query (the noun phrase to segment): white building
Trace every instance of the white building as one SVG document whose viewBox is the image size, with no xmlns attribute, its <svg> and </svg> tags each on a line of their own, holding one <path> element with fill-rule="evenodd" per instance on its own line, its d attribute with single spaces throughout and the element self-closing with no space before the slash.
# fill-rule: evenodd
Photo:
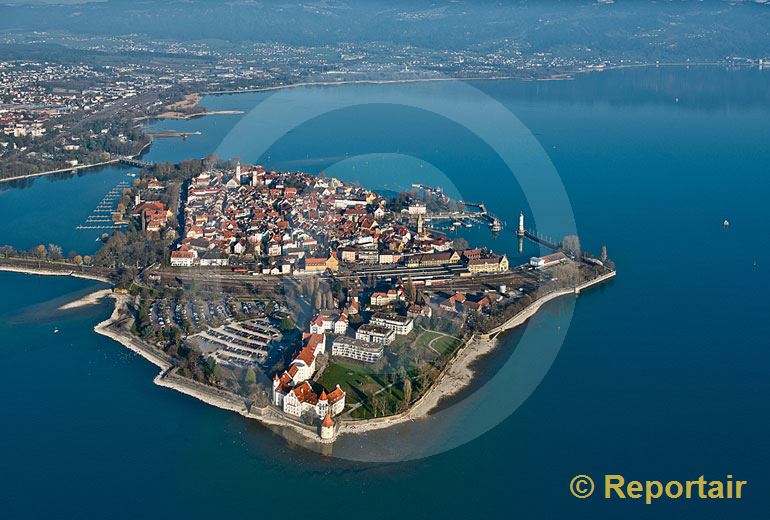
<svg viewBox="0 0 770 520">
<path fill-rule="evenodd" d="M 170 260 L 171 266 L 182 267 L 189 267 L 193 266 L 196 255 L 195 251 L 174 251 L 171 253 Z"/>
<path fill-rule="evenodd" d="M 530 265 L 537 269 L 541 269 L 555 265 L 557 265 L 567 260 L 566 254 L 560 252 L 549 255 L 541 257 L 532 257 L 530 260 Z"/>
<path fill-rule="evenodd" d="M 425 204 L 421 203 L 413 203 L 408 208 L 408 215 L 425 215 L 427 212 L 427 208 Z"/>
<path fill-rule="evenodd" d="M 413 319 L 395 314 L 377 313 L 370 319 L 370 323 L 376 325 L 384 327 L 394 331 L 397 335 L 408 335 L 413 329 Z"/>
<path fill-rule="evenodd" d="M 285 413 L 298 417 L 309 415 L 316 419 L 322 419 L 328 415 L 335 416 L 343 411 L 345 404 L 345 392 L 338 386 L 327 394 L 323 389 L 320 396 L 314 392 L 310 384 L 306 381 L 295 387 L 286 389 L 286 394 L 282 394 L 280 380 L 276 377 L 273 384 L 274 395 L 283 395 L 280 406 Z"/>
<path fill-rule="evenodd" d="M 356 333 L 356 339 L 357 339 L 369 342 L 378 343 L 384 345 L 388 345 L 394 341 L 395 337 L 395 332 L 391 329 L 369 323 L 360 326 Z"/>
<path fill-rule="evenodd" d="M 199 262 L 201 266 L 227 266 L 229 263 L 229 258 L 221 252 L 217 251 L 208 251 L 201 256 Z"/>
<path fill-rule="evenodd" d="M 369 342 L 344 336 L 336 338 L 332 345 L 332 355 L 348 358 L 368 363 L 376 363 L 382 356 L 383 352 L 383 348 L 382 344 Z"/>
<path fill-rule="evenodd" d="M 336 334 L 345 334 L 348 326 L 348 319 L 345 314 L 329 313 L 321 313 L 314 318 L 310 325 L 309 331 L 313 334 L 322 334 L 328 332 Z"/>
<path fill-rule="evenodd" d="M 320 395 L 316 394 L 312 387 L 307 380 L 311 378 L 315 371 L 317 355 L 325 352 L 325 334 L 304 334 L 305 345 L 293 361 L 289 369 L 283 373 L 281 377 L 276 374 L 273 381 L 273 404 L 281 408 L 284 412 L 297 417 L 309 415 L 315 419 L 323 419 L 327 414 L 334 416 L 342 412 L 345 405 L 345 392 L 338 386 L 327 394 L 323 389 Z"/>
</svg>

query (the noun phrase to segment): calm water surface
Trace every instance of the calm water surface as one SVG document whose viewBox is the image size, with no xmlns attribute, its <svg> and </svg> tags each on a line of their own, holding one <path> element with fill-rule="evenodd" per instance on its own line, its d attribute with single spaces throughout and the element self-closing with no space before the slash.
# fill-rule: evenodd
<svg viewBox="0 0 770 520">
<path fill-rule="evenodd" d="M 512 517 L 531 518 L 763 517 L 770 504 L 767 493 L 770 431 L 766 294 L 770 284 L 770 247 L 765 239 L 770 195 L 770 107 L 767 70 L 649 69 L 582 76 L 572 82 L 480 83 L 474 86 L 501 102 L 531 130 L 562 176 L 585 248 L 596 251 L 604 243 L 621 270 L 616 281 L 571 301 L 550 305 L 527 326 L 530 343 L 520 342 L 522 331 L 512 334 L 484 364 L 483 373 L 510 382 L 468 396 L 455 424 L 436 432 L 436 442 L 448 443 L 518 393 L 528 370 L 508 366 L 538 346 L 554 360 L 541 384 L 515 413 L 479 438 L 447 452 L 415 461 L 390 464 L 347 462 L 292 447 L 258 425 L 152 384 L 155 368 L 111 341 L 91 333 L 92 326 L 109 315 L 109 304 L 62 313 L 56 304 L 96 286 L 89 281 L 0 273 L 0 334 L 6 370 L 0 384 L 6 405 L 0 436 L 5 451 L 0 470 L 0 506 L 8 518 L 125 518 L 171 516 L 198 518 L 226 515 L 275 517 L 298 505 L 298 494 L 311 504 L 327 503 L 337 514 L 372 518 L 481 516 L 507 511 Z M 250 142 L 261 127 L 243 123 L 248 116 L 213 116 L 200 120 L 160 122 L 158 128 L 204 131 L 191 139 L 158 141 L 147 156 L 151 161 L 199 157 L 216 150 L 271 165 L 332 174 L 380 189 L 400 189 L 404 182 L 443 180 L 442 186 L 472 200 L 481 200 L 511 226 L 528 202 L 499 158 L 476 136 L 442 118 L 397 106 L 368 105 L 346 108 L 310 121 L 280 138 L 262 158 L 250 156 Z M 0 192 L 0 242 L 27 247 L 54 241 L 81 250 L 96 238 L 73 230 L 104 194 L 130 170 L 110 169 L 65 181 L 35 180 L 29 188 Z M 577 502 L 566 489 L 570 478 L 577 474 L 621 473 L 635 479 L 723 478 L 727 473 L 750 482 L 741 503 L 661 502 L 652 506 L 593 498 Z M 400 89 L 405 99 L 425 93 L 443 101 L 440 85 L 340 87 L 347 99 L 368 95 L 367 89 Z M 473 243 L 485 243 L 519 258 L 517 243 L 510 230 L 495 238 L 481 228 L 464 231 Z M 267 93 L 206 98 L 209 108 L 248 110 L 268 97 Z M 421 441 L 406 428 L 398 438 L 377 437 L 376 450 Z M 346 440 L 338 449 L 362 452 L 367 442 Z M 390 168 L 380 153 L 409 156 Z M 307 89 L 307 103 L 324 96 L 323 89 Z M 550 341 L 569 328 L 560 351 Z"/>
</svg>

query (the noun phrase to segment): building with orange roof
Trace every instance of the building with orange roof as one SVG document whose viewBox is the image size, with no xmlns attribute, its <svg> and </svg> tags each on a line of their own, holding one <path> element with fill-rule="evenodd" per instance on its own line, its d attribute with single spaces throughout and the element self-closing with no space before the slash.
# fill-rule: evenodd
<svg viewBox="0 0 770 520">
<path fill-rule="evenodd" d="M 299 417 L 306 415 L 319 419 L 328 414 L 335 415 L 341 413 L 345 405 L 345 392 L 338 386 L 327 394 L 323 388 L 320 395 L 316 394 L 308 381 L 314 374 L 316 367 L 316 357 L 325 352 L 325 344 L 326 338 L 324 334 L 303 333 L 303 347 L 292 362 L 289 368 L 280 377 L 276 373 L 273 380 L 273 391 L 272 400 L 274 405 L 280 408 L 286 413 Z"/>
</svg>

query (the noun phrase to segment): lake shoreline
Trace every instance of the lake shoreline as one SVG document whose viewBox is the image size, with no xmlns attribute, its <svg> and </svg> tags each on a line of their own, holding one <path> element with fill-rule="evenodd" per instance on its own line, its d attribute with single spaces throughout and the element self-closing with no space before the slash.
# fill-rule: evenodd
<svg viewBox="0 0 770 520">
<path fill-rule="evenodd" d="M 236 90 L 211 91 L 195 93 L 199 96 L 216 95 L 227 95 L 245 93 L 266 92 L 303 87 L 328 87 L 350 85 L 376 85 L 407 84 L 454 81 L 463 82 L 502 81 L 524 81 L 529 82 L 573 80 L 576 75 L 626 69 L 656 67 L 693 67 L 697 66 L 710 67 L 727 67 L 728 63 L 716 62 L 677 62 L 673 63 L 647 63 L 621 64 L 581 69 L 556 73 L 541 77 L 501 76 L 479 77 L 444 77 L 401 79 L 386 79 L 378 80 L 370 79 L 331 81 L 305 81 L 294 83 Z M 731 66 L 751 67 L 751 65 L 735 65 Z"/>
<path fill-rule="evenodd" d="M 409 421 L 413 421 L 427 417 L 445 400 L 451 398 L 469 386 L 476 374 L 475 363 L 495 349 L 499 342 L 497 337 L 500 333 L 512 330 L 524 324 L 538 312 L 546 303 L 564 296 L 575 295 L 588 288 L 602 283 L 615 277 L 617 271 L 612 271 L 575 287 L 552 292 L 537 299 L 496 329 L 491 333 L 475 335 L 467 340 L 447 363 L 431 387 L 406 410 L 402 413 L 385 417 L 358 421 L 345 421 L 341 426 L 338 434 L 358 434 L 390 427 Z"/>
<path fill-rule="evenodd" d="M 321 441 L 317 428 L 307 425 L 284 414 L 270 405 L 262 407 L 250 406 L 243 397 L 228 391 L 200 383 L 178 375 L 172 358 L 160 350 L 139 339 L 125 328 L 134 320 L 126 308 L 132 297 L 125 293 L 117 293 L 109 289 L 92 292 L 77 300 L 61 306 L 60 309 L 92 304 L 107 296 L 115 300 L 113 311 L 108 318 L 94 326 L 94 332 L 109 338 L 135 353 L 159 368 L 160 372 L 153 379 L 154 384 L 175 390 L 212 406 L 237 413 L 248 419 L 254 419 L 282 436 L 288 441 L 315 451 L 321 446 L 332 443 L 339 435 L 355 435 L 388 428 L 410 421 L 425 419 L 444 401 L 453 397 L 469 386 L 476 374 L 474 364 L 498 346 L 497 334 L 514 329 L 524 324 L 548 302 L 566 295 L 577 295 L 584 289 L 604 282 L 615 277 L 617 272 L 613 271 L 586 282 L 575 288 L 559 290 L 540 297 L 496 329 L 491 335 L 474 335 L 465 341 L 446 364 L 429 389 L 424 393 L 406 410 L 398 414 L 379 418 L 356 420 L 347 419 L 339 420 L 334 439 Z M 25 274 L 48 276 L 71 276 L 110 283 L 107 279 L 98 276 L 70 271 L 56 271 L 48 269 L 7 266 L 0 264 L 0 270 Z"/>
<path fill-rule="evenodd" d="M 152 363 L 162 371 L 152 380 L 156 385 L 172 389 L 215 407 L 237 413 L 246 418 L 256 420 L 290 442 L 318 452 L 319 446 L 330 444 L 342 435 L 356 435 L 391 427 L 410 421 L 425 419 L 446 399 L 450 399 L 469 386 L 476 374 L 475 363 L 495 349 L 499 342 L 496 337 L 471 336 L 453 355 L 429 389 L 424 393 L 406 410 L 398 414 L 379 418 L 359 420 L 337 419 L 337 429 L 333 438 L 329 440 L 321 440 L 316 427 L 307 425 L 281 412 L 272 406 L 257 407 L 248 403 L 243 397 L 228 391 L 200 383 L 178 375 L 172 359 L 161 351 L 120 328 L 132 320 L 126 309 L 130 296 L 126 294 L 113 294 L 115 305 L 111 316 L 94 327 L 94 331 L 115 341 Z M 566 295 L 578 295 L 582 290 L 615 277 L 614 271 L 573 288 L 553 292 L 536 300 L 505 323 L 503 330 L 512 330 L 527 322 L 546 303 Z"/>
<path fill-rule="evenodd" d="M 119 328 L 130 320 L 126 307 L 131 298 L 128 294 L 113 294 L 115 305 L 113 311 L 107 319 L 94 326 L 94 332 L 109 338 L 135 353 L 159 368 L 160 372 L 153 378 L 153 383 L 159 386 L 171 389 L 215 407 L 237 413 L 248 419 L 254 419 L 295 444 L 299 444 L 310 449 L 331 442 L 320 439 L 317 428 L 305 425 L 288 417 L 269 406 L 260 408 L 249 405 L 243 397 L 228 391 L 200 383 L 178 375 L 172 359 L 163 352 L 139 339 L 128 332 Z"/>
<path fill-rule="evenodd" d="M 0 263 L 0 271 L 7 272 L 13 272 L 22 274 L 42 276 L 69 276 L 76 278 L 86 279 L 100 282 L 112 285 L 112 282 L 106 277 L 85 272 L 67 269 L 63 270 L 59 270 L 40 267 L 25 267 Z"/>
</svg>

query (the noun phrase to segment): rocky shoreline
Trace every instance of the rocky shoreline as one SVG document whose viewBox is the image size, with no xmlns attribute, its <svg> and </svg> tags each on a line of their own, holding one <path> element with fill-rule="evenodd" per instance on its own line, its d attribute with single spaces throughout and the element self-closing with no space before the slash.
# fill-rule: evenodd
<svg viewBox="0 0 770 520">
<path fill-rule="evenodd" d="M 111 294 L 115 301 L 115 306 L 110 317 L 95 326 L 94 331 L 117 342 L 156 366 L 162 371 L 152 380 L 156 385 L 172 389 L 218 408 L 235 412 L 245 417 L 256 420 L 292 441 L 300 444 L 302 440 L 307 447 L 312 447 L 306 443 L 317 444 L 329 443 L 320 439 L 316 429 L 293 420 L 274 410 L 269 406 L 261 408 L 250 407 L 244 398 L 230 392 L 203 384 L 177 375 L 171 358 L 157 349 L 147 344 L 120 328 L 121 324 L 125 325 L 129 318 L 126 312 L 126 306 L 131 298 L 128 294 Z M 287 436 L 286 430 L 290 430 L 292 434 Z"/>
</svg>

